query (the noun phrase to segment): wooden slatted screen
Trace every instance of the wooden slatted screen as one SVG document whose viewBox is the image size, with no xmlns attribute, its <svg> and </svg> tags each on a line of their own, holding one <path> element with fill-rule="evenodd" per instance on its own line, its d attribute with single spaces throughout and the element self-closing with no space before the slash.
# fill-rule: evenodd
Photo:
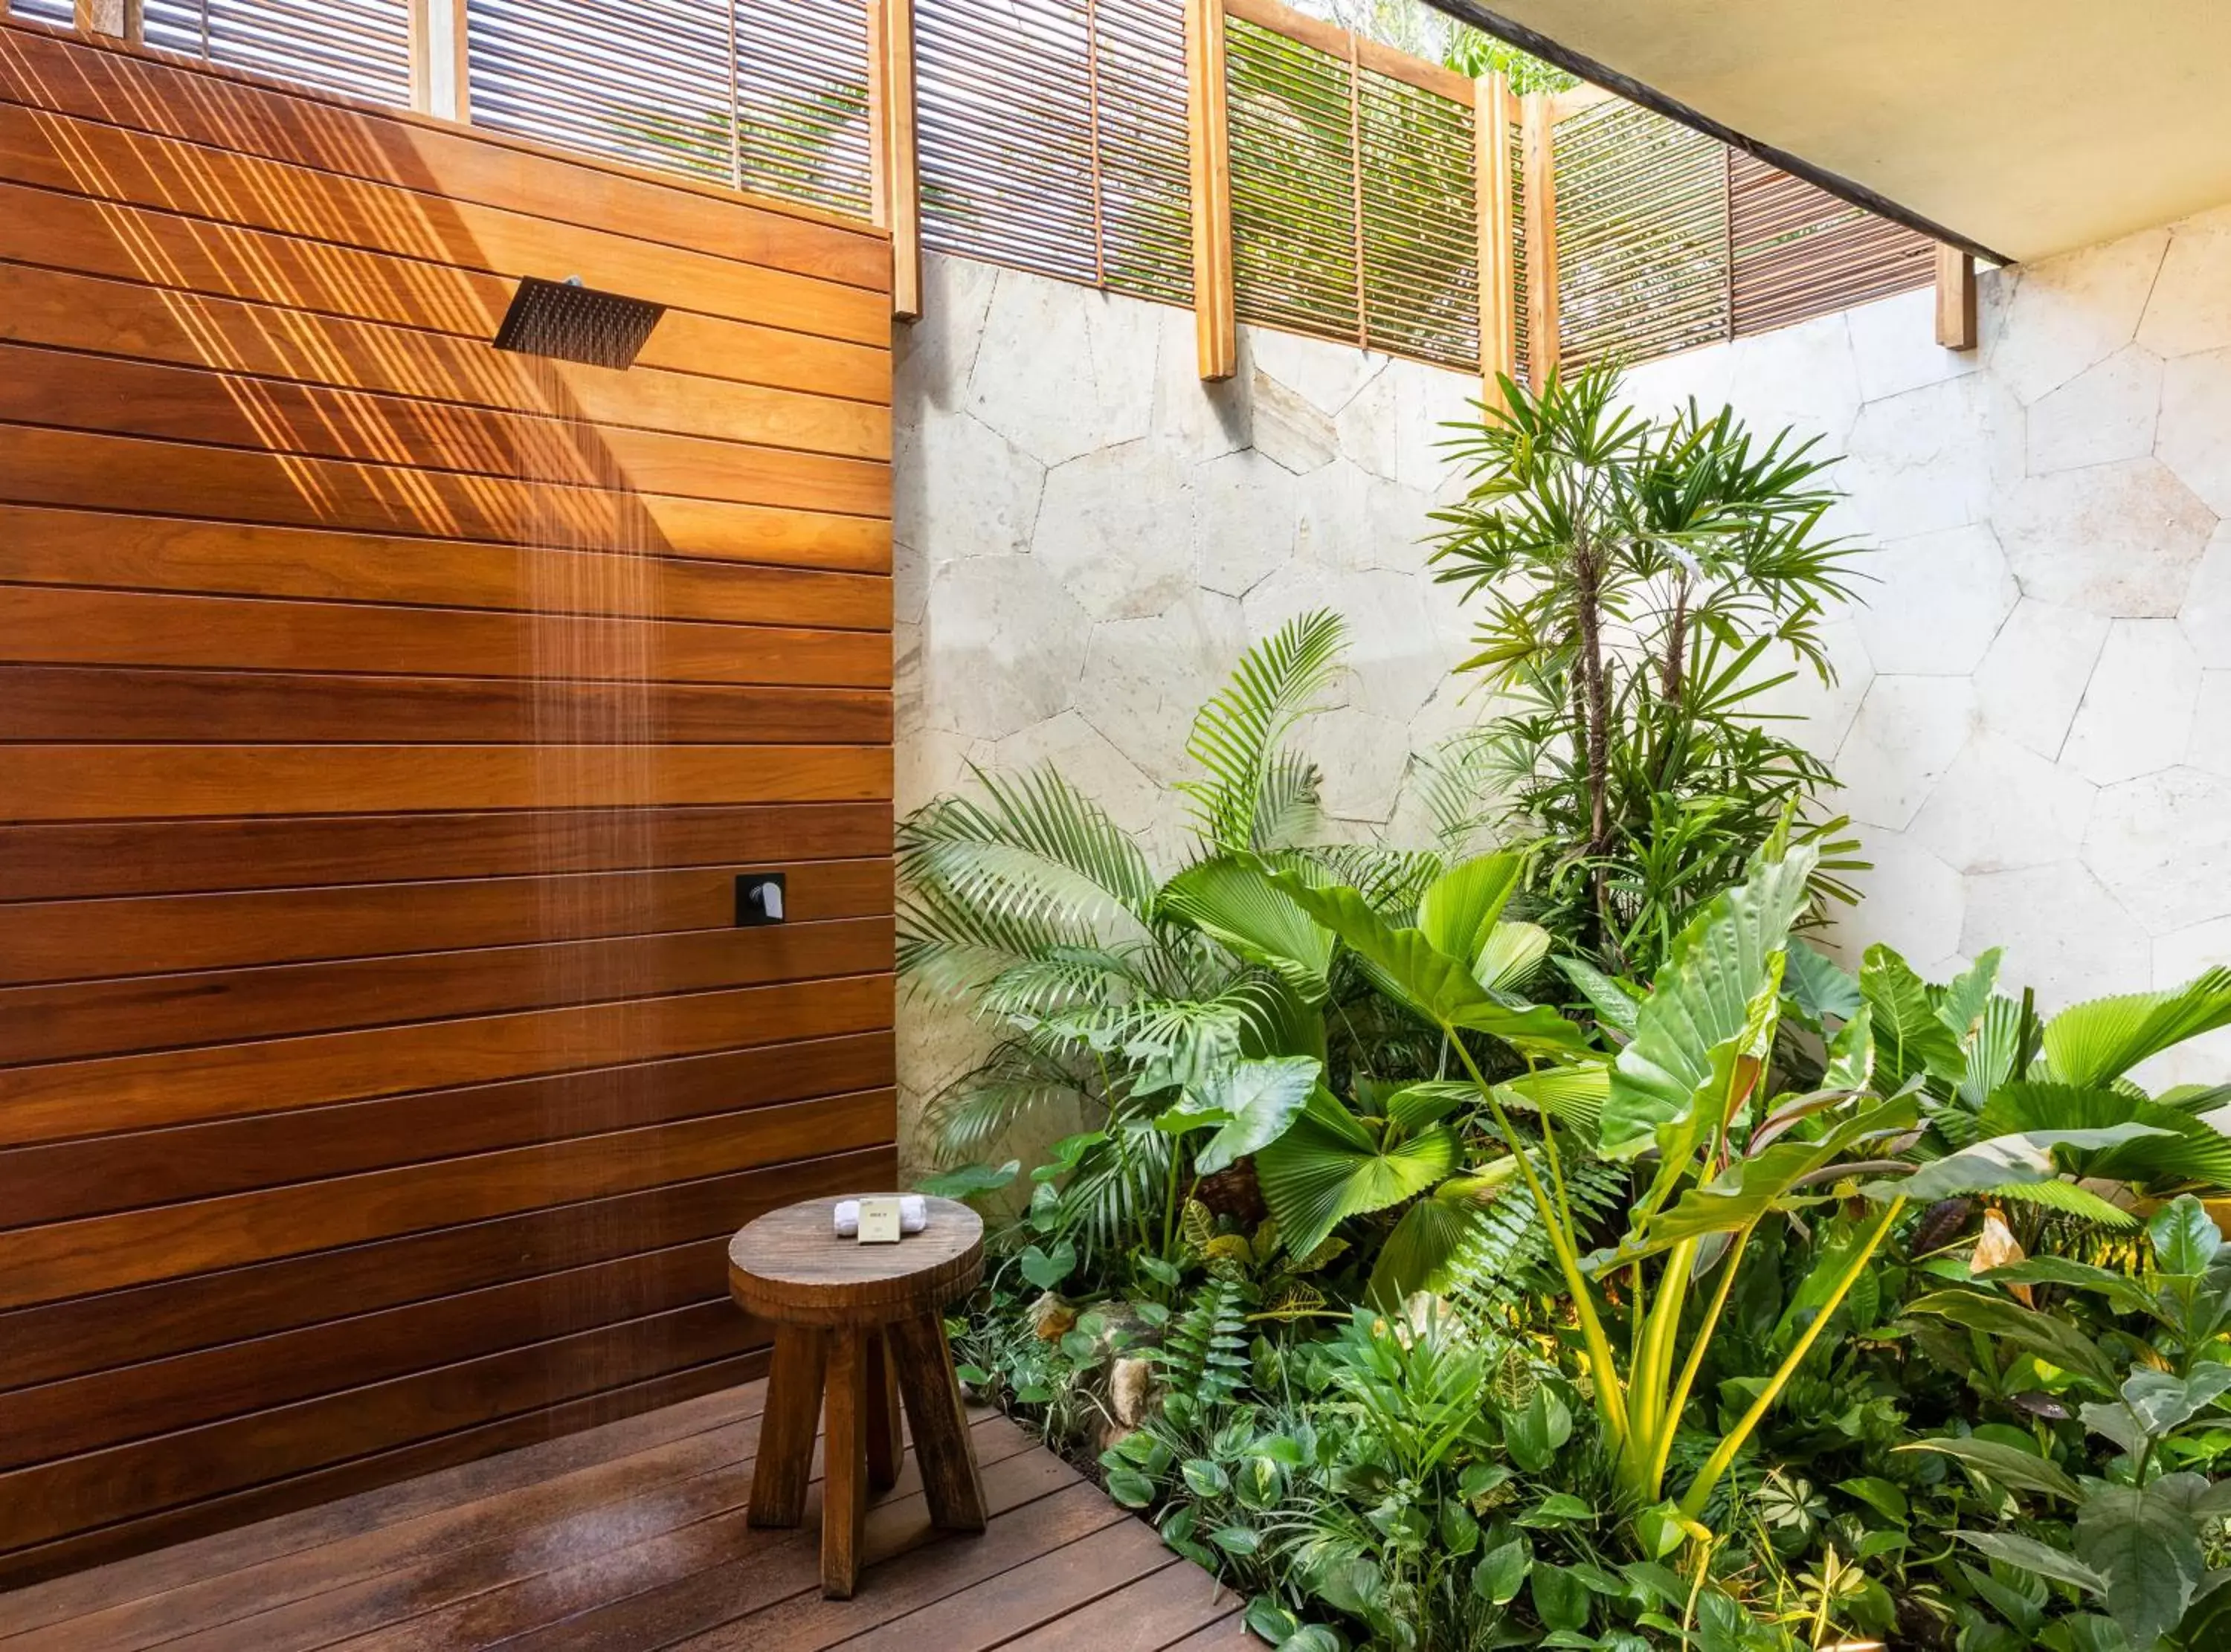
<svg viewBox="0 0 2231 1652">
<path fill-rule="evenodd" d="M 893 1179 L 889 244 L 866 227 L 10 24 L 0 24 L 0 1582 L 89 1563 L 723 1385 L 756 1373 L 766 1334 L 726 1300 L 724 1237 L 762 1208 Z M 630 372 L 501 354 L 488 341 L 521 274 L 570 274 L 672 307 Z M 735 874 L 786 868 L 790 923 L 734 928 Z"/>
<path fill-rule="evenodd" d="M 467 25 L 473 119 L 476 124 L 648 166 L 864 216 L 870 199 L 866 16 L 863 0 L 468 0 Z"/>
<path fill-rule="evenodd" d="M 1728 207 L 1723 145 L 1639 106 L 1607 98 L 1565 118 L 1554 129 L 1562 365 L 1569 371 L 1607 358 L 1634 363 L 1729 337 Z"/>
<path fill-rule="evenodd" d="M 411 102 L 408 0 L 144 0 L 146 43 L 221 66 L 259 73 L 334 92 L 399 105 Z M 74 0 L 13 0 L 6 9 L 17 16 L 67 27 L 74 23 Z"/>
<path fill-rule="evenodd" d="M 1471 369 L 1479 359 L 1474 139 L 1471 106 L 1235 14 L 1227 22 L 1227 78 L 1231 126 L 1235 309 L 1243 319 Z"/>
<path fill-rule="evenodd" d="M 915 0 L 917 106 L 924 242 L 932 248 L 1164 301 L 1190 303 L 1191 281 L 1182 0 Z"/>
<path fill-rule="evenodd" d="M 1857 208 L 1746 154 L 1729 153 L 1734 332 L 1740 335 L 1766 331 L 1931 283 L 1935 244 L 1914 231 Z"/>
</svg>

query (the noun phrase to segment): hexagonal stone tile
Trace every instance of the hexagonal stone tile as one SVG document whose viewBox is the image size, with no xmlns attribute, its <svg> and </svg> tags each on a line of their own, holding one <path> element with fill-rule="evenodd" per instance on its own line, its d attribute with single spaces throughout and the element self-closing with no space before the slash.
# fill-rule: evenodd
<svg viewBox="0 0 2231 1652">
<path fill-rule="evenodd" d="M 1161 612 L 1185 597 L 1195 585 L 1195 556 L 1189 523 L 1193 471 L 1157 441 L 1143 439 L 1099 449 L 1048 471 L 1031 544 L 1033 554 L 1095 619 L 1135 618 Z"/>
<path fill-rule="evenodd" d="M 2169 242 L 2166 229 L 2146 232 L 2027 266 L 2008 307 L 2005 325 L 1988 352 L 1987 366 L 2026 403 L 2034 402 L 2132 341 Z"/>
<path fill-rule="evenodd" d="M 2231 668 L 2231 523 L 2224 523 L 2212 535 L 2195 571 L 2177 617 L 2203 667 Z"/>
<path fill-rule="evenodd" d="M 1908 835 L 1962 874 L 1999 871 L 2071 859 L 2079 855 L 2098 787 L 2012 740 L 1989 733 L 1977 733 L 1963 749 L 1930 796 Z"/>
<path fill-rule="evenodd" d="M 1960 951 L 1972 957 L 1993 945 L 2006 949 L 2000 979 L 2014 991 L 2033 985 L 2047 1011 L 2109 993 L 2131 991 L 2150 977 L 2151 939 L 2117 900 L 2079 861 L 2067 861 L 2044 866 L 1975 875 L 1967 881 L 1967 905 Z"/>
<path fill-rule="evenodd" d="M 1861 395 L 1869 402 L 1980 371 L 1978 352 L 1946 350 L 1934 343 L 1934 290 L 1926 287 L 1857 307 L 1846 313 L 1857 364 Z"/>
<path fill-rule="evenodd" d="M 1978 707 L 1983 728 L 2003 735 L 2049 758 L 2059 754 L 2112 623 L 2102 616 L 2025 597 L 2008 618 L 1975 675 Z"/>
<path fill-rule="evenodd" d="M 1864 604 L 1856 610 L 1855 621 L 1875 669 L 1886 674 L 1965 675 L 1979 665 L 2021 594 L 1993 532 L 1985 525 L 1973 525 L 1889 542 L 1858 565 L 1875 583 L 1863 585 Z"/>
<path fill-rule="evenodd" d="M 2218 515 L 2231 514 L 2231 349 L 2183 356 L 2168 364 L 2163 377 L 2156 455 Z"/>
<path fill-rule="evenodd" d="M 1901 539 L 1977 521 L 1988 508 L 1992 487 L 1993 433 L 1997 424 L 2019 420 L 2019 410 L 2010 404 L 1994 419 L 1994 386 L 1980 375 L 1925 386 L 1867 403 L 1851 429 L 1845 461 L 1831 473 L 1831 481 L 1851 495 L 1851 505 L 1870 536 L 1878 540 Z"/>
<path fill-rule="evenodd" d="M 2231 913 L 2231 834 L 2224 826 L 2231 817 L 2231 777 L 2181 765 L 2108 787 L 2100 793 L 2088 829 L 2083 858 L 2100 879 L 2154 934 L 2166 934 L 2192 923 L 2196 916 Z"/>
<path fill-rule="evenodd" d="M 2163 464 L 2150 458 L 2105 464 L 2026 480 L 2001 491 L 1994 502 L 1990 520 L 2025 595 L 2112 616 L 2163 617 L 2176 615 L 2216 518 Z"/>
<path fill-rule="evenodd" d="M 2160 358 L 2140 345 L 2125 347 L 2034 403 L 2027 412 L 2027 473 L 2034 475 L 2109 461 L 2142 457 L 2153 451 L 2157 418 L 2163 408 L 2163 365 Z"/>
<path fill-rule="evenodd" d="M 912 423 L 924 404 L 950 412 L 962 405 L 970 368 L 984 332 L 984 321 L 999 273 L 993 266 L 937 254 L 923 255 L 923 314 L 915 324 L 894 328 L 893 416 L 902 426 Z"/>
<path fill-rule="evenodd" d="M 1850 732 L 1838 751 L 1833 765 L 1841 786 L 1835 804 L 1863 824 L 1903 830 L 1910 824 L 1935 785 L 1968 740 L 1976 717 L 1973 685 L 1961 678 L 1877 675 L 1870 686 Z"/>
<path fill-rule="evenodd" d="M 2231 669 L 2203 671 L 2185 760 L 2189 764 L 2231 778 Z"/>
<path fill-rule="evenodd" d="M 2176 623 L 2163 620 L 2118 620 L 2113 623 L 2074 720 L 2060 761 L 2092 780 L 2104 785 L 2166 768 L 2182 761 L 2200 684 L 2200 667 Z"/>
<path fill-rule="evenodd" d="M 1762 655 L 1756 668 L 1764 681 L 1781 676 L 1788 679 L 1754 699 L 1749 705 L 1759 716 L 1777 720 L 1775 730 L 1825 760 L 1832 760 L 1846 738 L 1876 673 L 1855 620 L 1856 608 L 1838 611 L 1820 625 L 1820 641 L 1833 675 L 1826 682 L 1811 667 L 1775 649 Z"/>
<path fill-rule="evenodd" d="M 1297 745 L 1316 761 L 1322 773 L 1322 799 L 1325 813 L 1341 820 L 1381 824 L 1391 819 L 1399 801 L 1410 755 L 1407 724 L 1375 715 L 1353 706 L 1332 709 L 1310 720 L 1297 737 Z"/>
<path fill-rule="evenodd" d="M 969 557 L 1018 554 L 1027 550 L 1034 528 L 1044 475 L 1044 467 L 969 415 L 924 408 L 918 426 L 894 444 L 893 534 L 922 555 L 932 568 Z"/>
<path fill-rule="evenodd" d="M 1281 383 L 1258 368 L 1250 383 L 1253 446 L 1259 454 L 1296 475 L 1306 474 L 1329 463 L 1341 447 L 1332 418 Z"/>
<path fill-rule="evenodd" d="M 1846 318 L 1840 313 L 1734 343 L 1734 367 L 1728 397 L 1756 432 L 1764 436 L 1786 424 L 1795 427 L 1801 436 L 1820 436 L 1833 448 L 1845 444 L 1863 401 L 1858 371 Z"/>
<path fill-rule="evenodd" d="M 969 378 L 967 409 L 980 419 L 1045 465 L 1059 464 L 1098 448 L 1147 436 L 1151 429 L 1157 380 L 1156 353 L 1161 324 L 1154 306 L 1012 270 L 1000 272 Z"/>
<path fill-rule="evenodd" d="M 1204 592 L 1157 616 L 1102 623 L 1093 629 L 1072 702 L 1091 725 L 1150 778 L 1165 786 L 1193 772 L 1183 750 L 1197 710 L 1226 680 L 1251 636 L 1244 626 L 1238 602 Z"/>
<path fill-rule="evenodd" d="M 1078 710 L 1070 709 L 999 740 L 994 762 L 1000 771 L 1012 773 L 1041 766 L 1051 767 L 1107 813 L 1116 824 L 1139 836 L 1172 825 L 1183 815 L 1182 798 L 1154 784 Z"/>
<path fill-rule="evenodd" d="M 1090 633 L 1090 622 L 1044 566 L 1031 557 L 975 557 L 946 564 L 934 576 L 927 616 L 922 625 L 922 697 L 933 725 L 986 739 L 998 739 L 1052 716 L 1070 704 Z"/>
<path fill-rule="evenodd" d="M 1328 416 L 1336 416 L 1366 384 L 1387 369 L 1391 358 L 1376 352 L 1359 350 L 1351 345 L 1315 339 L 1267 327 L 1243 328 L 1247 337 L 1248 355 L 1255 370 L 1292 390 Z"/>
<path fill-rule="evenodd" d="M 2170 243 L 2137 331 L 2138 341 L 2164 357 L 2231 346 L 2231 208 L 2218 208 L 2171 226 Z"/>
<path fill-rule="evenodd" d="M 1302 496 L 1290 474 L 1254 451 L 1242 451 L 1195 466 L 1191 529 L 1200 584 L 1208 590 L 1236 598 L 1295 556 Z"/>
<path fill-rule="evenodd" d="M 1959 946 L 1966 894 L 1962 876 L 1906 835 L 1872 828 L 1862 832 L 1862 856 L 1872 863 L 1870 868 L 1853 874 L 1852 881 L 1864 896 L 1857 910 L 1841 910 L 1835 921 L 1835 937 L 1848 958 L 1856 959 L 1868 944 L 1881 941 L 1916 964 L 1947 956 Z"/>
<path fill-rule="evenodd" d="M 1151 427 L 1154 434 L 1188 461 L 1204 461 L 1246 448 L 1251 441 L 1251 409 L 1246 391 L 1245 362 L 1248 329 L 1242 329 L 1242 373 L 1221 381 L 1203 381 L 1198 375 L 1197 342 L 1192 311 L 1146 304 L 1159 323 L 1155 390 Z"/>
</svg>

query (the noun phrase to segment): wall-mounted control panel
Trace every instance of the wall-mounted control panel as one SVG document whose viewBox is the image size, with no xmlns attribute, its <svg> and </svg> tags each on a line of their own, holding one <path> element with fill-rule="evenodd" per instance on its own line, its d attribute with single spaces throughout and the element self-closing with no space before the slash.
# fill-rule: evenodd
<svg viewBox="0 0 2231 1652">
<path fill-rule="evenodd" d="M 786 877 L 784 873 L 744 873 L 734 879 L 734 922 L 737 926 L 759 926 L 786 922 Z"/>
</svg>

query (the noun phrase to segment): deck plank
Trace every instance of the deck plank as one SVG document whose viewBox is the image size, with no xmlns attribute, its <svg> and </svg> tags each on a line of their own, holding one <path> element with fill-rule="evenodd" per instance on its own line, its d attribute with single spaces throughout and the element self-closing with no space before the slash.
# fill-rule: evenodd
<svg viewBox="0 0 2231 1652">
<path fill-rule="evenodd" d="M 970 1419 L 993 1520 L 980 1537 L 934 1530 L 911 1456 L 897 1484 L 869 1510 L 866 1571 L 853 1600 L 824 1600 L 818 1588 L 819 1462 L 800 1529 L 751 1530 L 744 1518 L 766 1384 L 753 1384 L 0 1597 L 0 1652 L 1245 1652 L 1238 1601 L 1011 1421 L 981 1411 Z"/>
</svg>

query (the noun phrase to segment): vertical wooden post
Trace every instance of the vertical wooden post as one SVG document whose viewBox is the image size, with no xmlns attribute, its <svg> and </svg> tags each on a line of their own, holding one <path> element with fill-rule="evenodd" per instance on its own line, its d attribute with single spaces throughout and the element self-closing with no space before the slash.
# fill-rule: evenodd
<svg viewBox="0 0 2231 1652">
<path fill-rule="evenodd" d="M 1492 410 L 1504 402 L 1498 379 L 1516 374 L 1516 282 L 1513 186 L 1509 144 L 1511 110 L 1507 80 L 1497 72 L 1475 81 L 1475 157 L 1481 374 L 1485 404 Z"/>
<path fill-rule="evenodd" d="M 1224 0 L 1186 0 L 1193 291 L 1199 375 L 1204 380 L 1229 379 L 1237 370 L 1237 326 L 1234 308 Z"/>
<path fill-rule="evenodd" d="M 79 31 L 139 45 L 144 40 L 143 0 L 75 0 L 74 25 Z"/>
<path fill-rule="evenodd" d="M 1528 304 L 1528 362 L 1529 384 L 1538 390 L 1558 365 L 1560 322 L 1557 289 L 1556 223 L 1552 106 L 1549 94 L 1533 92 L 1522 99 Z"/>
<path fill-rule="evenodd" d="M 1972 255 L 1941 243 L 1935 250 L 1935 340 L 1940 346 L 1956 351 L 1975 350 L 1978 342 L 1977 304 L 1975 265 Z"/>
<path fill-rule="evenodd" d="M 871 131 L 871 197 L 874 221 L 890 232 L 893 252 L 892 310 L 896 319 L 912 321 L 922 313 L 922 274 L 915 90 L 916 83 L 913 0 L 869 0 L 869 89 Z"/>
<path fill-rule="evenodd" d="M 461 121 L 470 119 L 465 0 L 409 0 L 411 107 L 421 112 Z"/>
</svg>

